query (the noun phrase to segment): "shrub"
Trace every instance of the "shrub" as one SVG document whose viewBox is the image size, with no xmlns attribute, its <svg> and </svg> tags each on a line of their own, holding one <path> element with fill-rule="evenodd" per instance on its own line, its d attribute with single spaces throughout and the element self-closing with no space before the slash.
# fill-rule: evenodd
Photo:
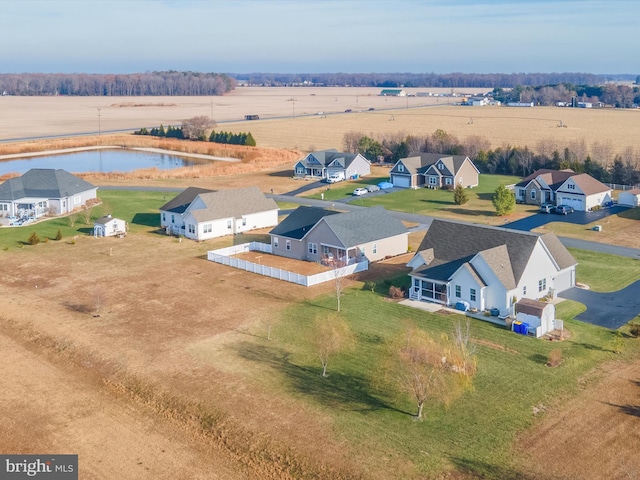
<svg viewBox="0 0 640 480">
<path fill-rule="evenodd" d="M 466 191 L 464 187 L 460 184 L 459 184 L 455 187 L 454 192 L 454 203 L 457 205 L 462 205 L 467 203 L 468 201 L 468 196 Z"/>
<path fill-rule="evenodd" d="M 635 337 L 640 337 L 640 324 L 634 323 L 630 325 L 630 333 Z"/>
<path fill-rule="evenodd" d="M 555 349 L 550 352 L 548 356 L 548 360 L 546 365 L 550 367 L 555 367 L 561 364 L 562 362 L 562 351 L 559 349 Z"/>
<path fill-rule="evenodd" d="M 62 239 L 62 234 L 60 229 L 58 229 L 58 230 L 54 238 L 54 239 L 58 241 Z"/>
<path fill-rule="evenodd" d="M 404 298 L 404 291 L 400 288 L 392 285 L 389 289 L 389 296 L 394 299 Z"/>
<path fill-rule="evenodd" d="M 40 243 L 40 239 L 36 232 L 33 232 L 29 237 L 27 242 L 31 245 L 35 245 L 39 243 Z"/>
</svg>

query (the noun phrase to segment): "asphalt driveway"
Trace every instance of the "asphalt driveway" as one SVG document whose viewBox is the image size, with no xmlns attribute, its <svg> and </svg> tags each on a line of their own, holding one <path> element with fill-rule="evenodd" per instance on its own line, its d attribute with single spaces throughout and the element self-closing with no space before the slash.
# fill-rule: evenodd
<svg viewBox="0 0 640 480">
<path fill-rule="evenodd" d="M 608 216 L 617 214 L 628 209 L 629 207 L 614 205 L 615 206 L 603 208 L 599 210 L 591 212 L 575 212 L 571 214 L 565 215 L 550 214 L 538 213 L 526 218 L 502 225 L 503 227 L 517 230 L 528 231 L 555 221 L 584 225 L 606 218 Z"/>
<path fill-rule="evenodd" d="M 575 317 L 575 319 L 583 322 L 592 324 L 611 329 L 617 329 L 624 325 L 633 319 L 636 315 L 640 314 L 640 280 L 619 291 L 603 293 L 577 288 L 570 289 L 559 294 L 561 298 L 577 301 L 585 305 L 588 309 L 581 314 Z"/>
</svg>

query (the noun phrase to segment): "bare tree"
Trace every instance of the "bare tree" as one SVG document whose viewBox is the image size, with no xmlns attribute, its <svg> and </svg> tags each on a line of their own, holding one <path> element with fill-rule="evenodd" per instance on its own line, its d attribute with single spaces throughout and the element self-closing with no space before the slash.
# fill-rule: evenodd
<svg viewBox="0 0 640 480">
<path fill-rule="evenodd" d="M 488 139 L 476 135 L 472 135 L 465 138 L 463 142 L 463 154 L 467 156 L 472 160 L 474 160 L 477 158 L 480 151 L 489 151 L 491 145 Z"/>
<path fill-rule="evenodd" d="M 345 283 L 346 266 L 348 265 L 347 260 L 339 259 L 334 262 L 334 271 L 333 269 L 335 291 L 336 295 L 337 305 L 337 312 L 341 312 L 341 297 L 344 289 Z"/>
<path fill-rule="evenodd" d="M 346 152 L 351 153 L 358 153 L 358 144 L 361 138 L 365 136 L 363 132 L 350 131 L 344 134 L 343 140 L 343 144 Z"/>
<path fill-rule="evenodd" d="M 210 129 L 215 127 L 215 123 L 209 116 L 196 116 L 182 122 L 182 131 L 185 138 L 193 140 L 207 140 L 207 134 Z"/>
<path fill-rule="evenodd" d="M 533 153 L 526 147 L 523 149 L 515 149 L 515 156 L 519 166 L 522 167 L 523 177 L 527 177 L 531 173 L 533 164 Z"/>
<path fill-rule="evenodd" d="M 87 206 L 79 213 L 82 217 L 84 224 L 87 225 L 91 222 L 92 214 L 92 208 Z"/>
<path fill-rule="evenodd" d="M 611 141 L 608 140 L 602 143 L 595 141 L 591 146 L 591 151 L 593 160 L 599 164 L 599 165 L 608 170 L 610 168 L 614 154 L 614 150 L 613 145 Z"/>
<path fill-rule="evenodd" d="M 77 220 L 77 214 L 74 213 L 68 216 L 67 217 L 67 221 L 70 227 L 73 228 L 74 228 Z"/>
<path fill-rule="evenodd" d="M 316 325 L 313 333 L 315 346 L 323 368 L 322 377 L 328 377 L 327 370 L 329 360 L 336 354 L 342 350 L 352 348 L 354 343 L 353 335 L 347 323 L 338 314 L 330 314 L 329 316 L 316 319 Z"/>
<path fill-rule="evenodd" d="M 464 375 L 469 380 L 477 371 L 476 345 L 472 342 L 471 335 L 471 321 L 468 317 L 464 326 L 460 320 L 456 325 L 454 332 L 454 348 L 452 354 L 452 358 L 448 361 L 453 364 L 453 368 Z"/>
</svg>

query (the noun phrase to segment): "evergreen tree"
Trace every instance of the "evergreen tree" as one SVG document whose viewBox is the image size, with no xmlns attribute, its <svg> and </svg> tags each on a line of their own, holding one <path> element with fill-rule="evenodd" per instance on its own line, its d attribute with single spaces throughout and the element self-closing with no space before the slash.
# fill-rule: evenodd
<svg viewBox="0 0 640 480">
<path fill-rule="evenodd" d="M 250 132 L 249 132 L 246 137 L 244 144 L 248 146 L 256 146 L 256 142 L 254 138 Z"/>
<path fill-rule="evenodd" d="M 498 216 L 502 216 L 507 215 L 513 212 L 515 208 L 516 203 L 514 194 L 504 185 L 500 185 L 496 190 L 492 199 L 492 202 Z"/>
<path fill-rule="evenodd" d="M 468 201 L 468 196 L 465 188 L 460 184 L 459 184 L 455 187 L 454 192 L 454 201 L 456 205 L 462 205 L 467 203 Z"/>
</svg>

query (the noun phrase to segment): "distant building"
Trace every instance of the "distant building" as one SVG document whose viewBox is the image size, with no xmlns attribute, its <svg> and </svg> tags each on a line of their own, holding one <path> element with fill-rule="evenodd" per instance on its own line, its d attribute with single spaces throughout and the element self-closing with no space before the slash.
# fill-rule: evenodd
<svg viewBox="0 0 640 480">
<path fill-rule="evenodd" d="M 507 103 L 507 106 L 512 107 L 534 107 L 534 102 L 511 102 Z"/>
<path fill-rule="evenodd" d="M 404 90 L 400 89 L 383 89 L 380 94 L 382 96 L 394 96 L 403 97 L 407 96 L 407 94 Z"/>
</svg>

